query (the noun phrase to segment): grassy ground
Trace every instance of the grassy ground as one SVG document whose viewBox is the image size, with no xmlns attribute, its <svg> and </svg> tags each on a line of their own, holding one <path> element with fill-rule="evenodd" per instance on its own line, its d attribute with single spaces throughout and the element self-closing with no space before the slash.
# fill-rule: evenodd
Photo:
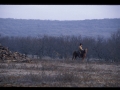
<svg viewBox="0 0 120 90">
<path fill-rule="evenodd" d="M 120 87 L 120 64 L 112 63 L 108 63 L 102 62 L 104 63 L 96 62 L 84 62 L 77 60 L 74 61 L 70 60 L 34 60 L 30 63 L 20 63 L 15 62 L 3 63 L 1 61 L 0 66 L 0 86 L 3 87 Z"/>
</svg>

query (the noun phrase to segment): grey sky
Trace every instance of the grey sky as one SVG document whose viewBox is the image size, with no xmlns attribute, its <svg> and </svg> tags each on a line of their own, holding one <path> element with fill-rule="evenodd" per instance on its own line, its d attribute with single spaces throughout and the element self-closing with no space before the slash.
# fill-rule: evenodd
<svg viewBox="0 0 120 90">
<path fill-rule="evenodd" d="M 113 18 L 120 18 L 120 5 L 0 5 L 0 18 L 7 18 L 24 19 L 33 19 L 50 20 L 79 20 L 92 19 L 96 19 Z"/>
</svg>

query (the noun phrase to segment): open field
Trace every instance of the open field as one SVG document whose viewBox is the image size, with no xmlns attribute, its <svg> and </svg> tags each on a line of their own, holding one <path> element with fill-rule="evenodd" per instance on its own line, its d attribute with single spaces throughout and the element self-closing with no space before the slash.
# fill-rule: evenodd
<svg viewBox="0 0 120 90">
<path fill-rule="evenodd" d="M 120 65 L 119 63 L 115 63 L 91 62 L 83 62 L 79 60 L 74 61 L 70 60 L 47 60 L 44 59 L 40 60 L 34 60 L 30 63 L 21 63 L 13 62 L 5 63 L 1 62 L 0 65 L 0 86 L 3 87 L 120 87 Z"/>
</svg>

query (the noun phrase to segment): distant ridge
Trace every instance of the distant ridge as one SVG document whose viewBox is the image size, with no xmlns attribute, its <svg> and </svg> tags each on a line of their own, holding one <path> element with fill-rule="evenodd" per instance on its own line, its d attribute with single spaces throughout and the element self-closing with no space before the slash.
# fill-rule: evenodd
<svg viewBox="0 0 120 90">
<path fill-rule="evenodd" d="M 95 19 L 77 20 L 67 20 L 63 21 L 55 20 L 48 20 L 30 19 L 23 19 L 5 18 L 0 18 L 0 34 L 3 36 L 11 36 L 28 37 L 26 36 L 36 37 L 45 35 L 52 36 L 62 36 L 60 35 L 69 36 L 78 36 L 80 35 L 84 37 L 88 36 L 93 37 L 102 36 L 106 38 L 110 37 L 111 33 L 112 33 L 120 29 L 120 18 L 115 18 L 111 19 L 107 18 L 103 19 Z"/>
</svg>

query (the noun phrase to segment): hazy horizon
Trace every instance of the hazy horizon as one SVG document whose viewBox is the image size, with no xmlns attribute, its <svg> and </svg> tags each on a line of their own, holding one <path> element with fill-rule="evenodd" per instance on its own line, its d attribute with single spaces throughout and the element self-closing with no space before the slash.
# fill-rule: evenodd
<svg viewBox="0 0 120 90">
<path fill-rule="evenodd" d="M 120 14 L 119 9 L 120 9 L 120 5 L 0 5 L 0 18 L 6 18 L 23 19 L 31 19 L 48 20 L 78 20 L 95 19 L 104 19 L 108 18 L 106 19 L 120 18 Z"/>
</svg>

